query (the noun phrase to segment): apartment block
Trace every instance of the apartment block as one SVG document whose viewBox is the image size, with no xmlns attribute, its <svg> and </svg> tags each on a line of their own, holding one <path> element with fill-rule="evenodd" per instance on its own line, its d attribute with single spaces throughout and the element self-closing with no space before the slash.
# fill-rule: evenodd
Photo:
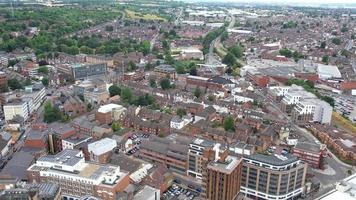
<svg viewBox="0 0 356 200">
<path fill-rule="evenodd" d="M 243 163 L 241 185 L 241 192 L 247 197 L 254 199 L 261 199 L 274 200 L 272 199 L 284 200 L 296 198 L 300 196 L 304 190 L 305 180 L 307 168 L 307 164 L 301 161 L 296 157 L 289 155 L 285 156 L 279 155 L 270 155 L 254 154 L 252 155 L 243 157 Z"/>
</svg>

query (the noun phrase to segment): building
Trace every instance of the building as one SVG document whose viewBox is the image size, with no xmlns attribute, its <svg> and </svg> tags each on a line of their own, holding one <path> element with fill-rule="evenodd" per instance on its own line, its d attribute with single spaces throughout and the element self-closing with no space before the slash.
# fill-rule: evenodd
<svg viewBox="0 0 356 200">
<path fill-rule="evenodd" d="M 319 76 L 319 78 L 323 80 L 330 79 L 341 79 L 342 77 L 342 76 L 337 66 L 330 65 L 318 64 L 317 67 L 317 72 Z"/>
<path fill-rule="evenodd" d="M 299 142 L 293 149 L 292 154 L 297 157 L 304 162 L 311 166 L 315 168 L 319 168 L 319 170 L 322 166 L 323 151 L 320 145 L 313 144 L 309 143 L 303 143 Z"/>
<path fill-rule="evenodd" d="M 182 118 L 178 116 L 174 116 L 171 120 L 170 123 L 170 127 L 173 129 L 179 129 L 177 130 L 181 129 L 188 124 L 193 121 L 193 117 L 189 116 L 183 116 Z"/>
<path fill-rule="evenodd" d="M 103 77 L 106 75 L 107 71 L 107 64 L 105 63 L 98 63 L 94 64 L 75 64 L 71 65 L 71 73 L 74 78 L 77 79 L 81 80 L 90 78 L 94 78 Z"/>
<path fill-rule="evenodd" d="M 99 163 L 107 163 L 110 157 L 110 154 L 113 149 L 117 147 L 117 141 L 109 138 L 104 138 L 100 140 L 89 144 L 88 145 L 89 158 L 91 162 L 92 161 Z"/>
<path fill-rule="evenodd" d="M 326 102 L 318 99 L 302 99 L 302 100 L 298 102 L 292 111 L 292 120 L 298 123 L 318 122 L 324 124 L 330 124 L 333 110 L 329 103 Z"/>
<path fill-rule="evenodd" d="M 270 155 L 255 154 L 253 155 L 243 157 L 243 164 L 241 184 L 241 192 L 247 197 L 255 199 L 279 199 L 279 200 L 296 198 L 301 195 L 304 190 L 305 180 L 307 168 L 307 165 L 294 156 Z"/>
<path fill-rule="evenodd" d="M 213 148 L 215 144 L 215 142 L 210 141 L 198 138 L 193 141 L 189 144 L 188 157 L 188 164 L 187 175 L 195 178 L 199 180 L 202 180 L 203 176 L 203 167 L 204 151 Z"/>
<path fill-rule="evenodd" d="M 338 199 L 349 200 L 355 199 L 356 185 L 356 174 L 354 174 L 350 176 L 337 183 L 335 189 L 334 189 L 329 192 L 315 199 L 320 200 L 334 200 Z"/>
<path fill-rule="evenodd" d="M 32 104 L 32 102 L 29 102 L 18 100 L 14 101 L 10 102 L 12 103 L 7 103 L 7 104 L 3 106 L 3 110 L 6 122 L 11 120 L 15 118 L 13 117 L 19 116 L 26 120 L 28 119 L 31 112 L 30 111 L 30 104 Z"/>
<path fill-rule="evenodd" d="M 141 159 L 147 160 L 154 163 L 161 163 L 167 165 L 167 168 L 174 172 L 185 175 L 187 168 L 187 161 L 188 145 L 177 141 L 175 143 L 167 139 L 151 136 L 149 140 L 141 142 L 140 149 L 138 157 L 143 158 Z"/>
<path fill-rule="evenodd" d="M 30 115 L 36 111 L 42 104 L 44 100 L 46 95 L 46 91 L 44 86 L 40 83 L 35 83 L 34 85 L 26 86 L 24 91 L 20 91 L 20 93 L 11 94 L 11 92 L 6 98 L 6 102 L 3 107 L 4 111 L 5 119 L 7 121 L 12 120 L 15 116 L 19 116 L 26 120 L 30 117 Z"/>
<path fill-rule="evenodd" d="M 182 59 L 187 60 L 195 59 L 196 60 L 204 60 L 204 55 L 202 51 L 196 48 L 183 48 L 182 50 L 181 48 L 180 56 Z"/>
<path fill-rule="evenodd" d="M 48 125 L 49 135 L 48 134 L 49 151 L 53 154 L 57 153 L 63 150 L 63 148 L 62 144 L 63 144 L 62 140 L 73 136 L 77 133 L 76 132 L 75 128 L 71 127 L 70 124 L 61 123 L 57 122 L 55 122 Z"/>
<path fill-rule="evenodd" d="M 95 115 L 95 119 L 101 124 L 110 124 L 114 121 L 118 121 L 123 119 L 125 115 L 127 109 L 124 107 L 120 105 L 116 104 L 108 104 L 106 105 L 100 106 L 100 107 Z"/>
<path fill-rule="evenodd" d="M 28 184 L 15 188 L 7 189 L 0 192 L 0 199 L 2 200 L 23 199 L 32 199 L 37 200 L 35 199 L 48 200 L 61 200 L 61 189 L 58 184 L 52 183 L 38 183 L 40 184 L 34 183 L 36 184 Z"/>
<path fill-rule="evenodd" d="M 12 139 L 11 135 L 6 132 L 0 134 L 0 159 L 5 156 L 6 156 L 10 149 L 12 141 Z"/>
<path fill-rule="evenodd" d="M 176 72 L 175 68 L 169 65 L 160 65 L 156 67 L 155 67 L 154 71 L 157 78 L 158 79 L 168 78 L 171 79 L 175 80 L 176 78 Z"/>
<path fill-rule="evenodd" d="M 30 182 L 42 183 L 49 182 L 58 184 L 61 188 L 63 199 L 66 200 L 72 199 L 77 200 L 82 196 L 89 195 L 105 200 L 116 199 L 117 193 L 123 191 L 129 184 L 130 180 L 127 172 L 120 171 L 120 167 L 109 165 L 98 164 L 85 162 L 82 151 L 76 150 L 71 150 L 67 149 L 55 155 L 48 155 L 40 157 L 36 162 L 36 163 L 30 166 L 27 171 L 28 177 Z"/>
<path fill-rule="evenodd" d="M 78 149 L 80 148 L 82 144 L 88 143 L 88 142 L 93 138 L 87 135 L 83 135 L 79 134 L 63 139 L 62 140 L 62 146 L 63 150 L 66 149 Z"/>
<path fill-rule="evenodd" d="M 149 186 L 145 185 L 142 190 L 141 190 L 134 195 L 133 200 L 160 200 L 160 190 L 153 188 Z"/>
<path fill-rule="evenodd" d="M 209 156 L 207 165 L 204 169 L 203 176 L 203 182 L 205 193 L 205 198 L 211 200 L 235 200 L 240 191 L 241 181 L 241 176 L 242 160 L 236 157 L 228 155 L 226 150 L 221 152 L 219 148 L 220 144 L 216 144 L 213 149 L 214 150 L 213 155 L 215 156 Z"/>
<path fill-rule="evenodd" d="M 0 71 L 0 92 L 6 92 L 8 88 L 7 80 L 7 76 L 5 72 Z"/>
<path fill-rule="evenodd" d="M 332 107 L 326 102 L 321 100 L 315 95 L 309 92 L 305 91 L 303 87 L 295 85 L 288 87 L 273 87 L 269 89 L 268 95 L 270 99 L 277 100 L 281 99 L 280 104 L 281 110 L 291 115 L 292 121 L 299 123 L 318 122 L 324 124 L 330 124 L 331 120 L 332 112 Z"/>
</svg>

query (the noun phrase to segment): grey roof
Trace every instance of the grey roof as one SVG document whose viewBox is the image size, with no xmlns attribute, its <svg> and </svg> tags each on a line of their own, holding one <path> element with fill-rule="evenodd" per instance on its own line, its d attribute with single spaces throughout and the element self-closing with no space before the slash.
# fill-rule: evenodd
<svg viewBox="0 0 356 200">
<path fill-rule="evenodd" d="M 136 200 L 143 200 L 150 199 L 156 195 L 157 194 L 155 193 L 160 191 L 156 189 L 149 186 L 146 186 L 136 194 L 133 199 Z"/>
<path fill-rule="evenodd" d="M 22 180 L 27 180 L 27 169 L 32 163 L 34 159 L 34 155 L 30 154 L 32 153 L 21 151 L 19 151 L 13 155 L 13 157 L 7 164 L 3 170 L 1 171 L 0 176 L 7 175 L 11 176 L 12 177 L 16 177 Z"/>
<path fill-rule="evenodd" d="M 110 159 L 110 163 L 117 166 L 120 166 L 120 169 L 127 171 L 131 173 L 135 172 L 138 168 L 139 169 L 142 163 L 137 160 L 132 159 L 129 157 L 125 155 L 119 154 L 112 154 L 111 158 Z"/>
<path fill-rule="evenodd" d="M 231 84 L 232 84 L 234 83 L 230 80 L 219 76 L 215 76 L 217 77 L 214 77 L 208 80 L 208 82 L 210 82 L 224 85 Z"/>
<path fill-rule="evenodd" d="M 75 129 L 68 124 L 56 122 L 49 124 L 49 126 L 48 126 L 50 130 L 54 132 L 56 134 L 57 134 L 61 135 L 66 133 L 70 131 L 74 131 Z"/>
<path fill-rule="evenodd" d="M 42 198 L 48 199 L 53 198 L 55 198 L 59 192 L 60 188 L 58 184 L 54 183 L 47 182 L 45 183 L 37 183 L 29 184 L 24 186 L 25 189 L 35 189 L 39 191 L 39 197 Z"/>
<path fill-rule="evenodd" d="M 27 136 L 27 140 L 31 140 L 38 139 L 46 138 L 49 132 L 48 130 L 40 131 L 41 130 L 32 129 L 32 128 L 28 130 Z"/>
<path fill-rule="evenodd" d="M 55 163 L 60 163 L 63 165 L 73 166 L 79 162 L 79 161 L 83 158 L 75 156 L 81 151 L 74 149 L 66 149 L 55 155 L 49 155 L 43 156 L 38 159 L 38 161 L 45 161 Z"/>
<path fill-rule="evenodd" d="M 243 156 L 246 158 L 257 161 L 272 165 L 277 166 L 281 166 L 285 165 L 298 161 L 298 158 L 294 156 L 290 155 L 285 155 L 283 156 L 287 159 L 283 159 L 285 160 L 280 159 L 274 155 L 252 154 L 254 155 L 249 155 Z"/>
<path fill-rule="evenodd" d="M 302 142 L 298 142 L 296 146 L 293 148 L 298 149 L 314 152 L 317 153 L 321 152 L 320 151 L 320 145 L 310 143 Z"/>
</svg>

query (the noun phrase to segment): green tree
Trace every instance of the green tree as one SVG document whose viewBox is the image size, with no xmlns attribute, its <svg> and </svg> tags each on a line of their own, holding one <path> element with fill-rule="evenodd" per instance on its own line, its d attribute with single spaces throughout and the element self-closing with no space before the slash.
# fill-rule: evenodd
<svg viewBox="0 0 356 200">
<path fill-rule="evenodd" d="M 230 49 L 230 52 L 237 58 L 241 58 L 243 55 L 243 50 L 241 46 L 240 45 L 236 45 Z"/>
<path fill-rule="evenodd" d="M 325 101 L 331 105 L 333 108 L 335 105 L 335 99 L 331 97 L 327 96 L 321 96 L 321 98 L 320 96 L 321 100 Z"/>
<path fill-rule="evenodd" d="M 225 56 L 222 61 L 223 63 L 230 66 L 234 66 L 236 63 L 236 59 L 234 55 L 230 52 L 228 52 Z"/>
<path fill-rule="evenodd" d="M 41 81 L 44 86 L 48 86 L 49 82 L 49 79 L 46 77 L 44 77 L 44 79 L 43 77 Z"/>
<path fill-rule="evenodd" d="M 292 57 L 292 51 L 288 50 L 290 49 L 284 48 L 280 50 L 279 49 L 279 53 L 284 56 L 290 58 Z"/>
<path fill-rule="evenodd" d="M 172 57 L 170 52 L 168 50 L 165 54 L 165 63 L 168 64 L 173 64 L 174 62 L 174 61 L 173 57 Z"/>
<path fill-rule="evenodd" d="M 183 65 L 180 65 L 176 66 L 176 72 L 179 74 L 184 74 L 185 73 L 185 69 Z"/>
<path fill-rule="evenodd" d="M 38 68 L 38 72 L 43 74 L 48 75 L 49 71 L 47 66 L 42 66 Z"/>
<path fill-rule="evenodd" d="M 44 121 L 48 123 L 50 123 L 61 120 L 62 118 L 62 114 L 58 108 L 52 106 L 51 102 L 46 102 L 45 106 L 44 107 Z"/>
<path fill-rule="evenodd" d="M 151 78 L 149 81 L 150 87 L 154 88 L 158 87 L 157 86 L 156 80 Z"/>
<path fill-rule="evenodd" d="M 176 112 L 177 115 L 181 117 L 187 114 L 185 109 L 181 108 L 178 108 Z"/>
<path fill-rule="evenodd" d="M 341 39 L 336 37 L 332 39 L 332 43 L 334 43 L 336 45 L 340 45 L 341 43 Z"/>
<path fill-rule="evenodd" d="M 16 78 L 13 78 L 8 80 L 8 85 L 11 90 L 22 89 L 22 85 L 21 84 Z"/>
<path fill-rule="evenodd" d="M 115 132 L 121 129 L 121 125 L 120 127 L 119 123 L 115 122 L 113 122 L 111 126 L 111 127 L 113 131 L 114 132 Z"/>
<path fill-rule="evenodd" d="M 202 92 L 201 91 L 199 87 L 198 87 L 197 88 L 196 87 L 194 91 L 194 95 L 196 98 L 200 98 Z"/>
<path fill-rule="evenodd" d="M 160 85 L 163 90 L 167 90 L 171 88 L 170 80 L 166 78 L 165 78 L 160 81 Z"/>
<path fill-rule="evenodd" d="M 107 25 L 106 27 L 105 25 L 105 30 L 109 32 L 112 32 L 113 30 L 113 26 L 109 25 Z"/>
<path fill-rule="evenodd" d="M 127 88 L 125 88 L 121 90 L 121 95 L 120 95 L 122 100 L 127 103 L 131 103 L 133 99 L 133 95 L 131 89 Z"/>
<path fill-rule="evenodd" d="M 111 97 L 118 95 L 122 94 L 121 93 L 121 91 L 120 87 L 117 86 L 117 85 L 113 85 L 109 87 L 109 90 L 108 88 Z"/>
<path fill-rule="evenodd" d="M 229 116 L 225 118 L 223 124 L 225 130 L 228 131 L 233 131 L 235 130 L 234 119 L 230 116 Z"/>
<path fill-rule="evenodd" d="M 324 55 L 322 58 L 322 62 L 326 64 L 329 64 L 330 59 L 328 55 Z"/>
</svg>

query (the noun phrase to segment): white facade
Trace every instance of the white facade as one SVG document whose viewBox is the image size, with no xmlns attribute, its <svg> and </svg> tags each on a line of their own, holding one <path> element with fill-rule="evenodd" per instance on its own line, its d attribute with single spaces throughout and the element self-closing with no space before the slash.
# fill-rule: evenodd
<svg viewBox="0 0 356 200">
<path fill-rule="evenodd" d="M 303 100 L 296 104 L 295 108 L 294 108 L 298 113 L 300 115 L 312 114 L 313 116 L 313 121 L 315 122 L 319 122 L 323 124 L 330 124 L 332 115 L 332 108 L 327 102 L 317 99 L 305 99 L 307 100 Z"/>
<path fill-rule="evenodd" d="M 3 106 L 3 108 L 6 122 L 7 121 L 11 120 L 16 116 L 20 116 L 24 118 L 24 120 L 27 120 L 30 114 L 30 106 L 28 106 L 32 103 L 28 102 L 20 102 L 18 103 L 8 104 Z"/>
<path fill-rule="evenodd" d="M 117 141 L 109 138 L 104 138 L 100 140 L 92 143 L 88 144 L 88 150 L 91 155 L 98 156 L 106 153 L 112 150 L 117 147 Z"/>
<path fill-rule="evenodd" d="M 193 118 L 190 116 L 184 116 L 181 118 L 177 116 L 176 116 L 172 118 L 170 123 L 170 127 L 173 129 L 178 129 L 178 130 L 183 128 L 185 126 L 191 122 L 192 122 Z"/>
</svg>

